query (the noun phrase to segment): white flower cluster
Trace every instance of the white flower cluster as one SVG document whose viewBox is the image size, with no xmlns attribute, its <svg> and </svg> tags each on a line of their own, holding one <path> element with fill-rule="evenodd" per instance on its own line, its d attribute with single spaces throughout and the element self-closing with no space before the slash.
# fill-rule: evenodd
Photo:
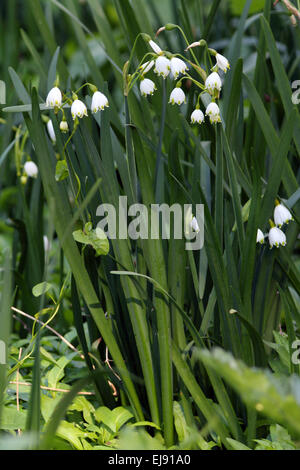
<svg viewBox="0 0 300 470">
<path fill-rule="evenodd" d="M 58 87 L 54 86 L 49 92 L 46 99 L 46 106 L 55 108 L 55 112 L 61 111 L 63 116 L 59 127 L 61 132 L 65 133 L 69 131 L 68 123 L 66 121 L 63 107 L 66 102 L 67 103 L 71 104 L 71 114 L 74 120 L 77 118 L 82 118 L 88 115 L 87 108 L 83 101 L 79 100 L 75 94 L 73 94 L 73 100 L 67 97 L 64 104 L 63 101 L 63 97 L 62 93 Z M 90 86 L 90 88 L 93 92 L 93 95 L 91 105 L 92 114 L 102 110 L 109 106 L 107 97 L 102 93 L 98 91 L 94 85 L 86 84 Z M 22 184 L 26 184 L 28 177 L 36 178 L 38 174 L 38 166 L 32 161 L 26 161 L 23 167 L 24 174 L 22 175 L 21 180 Z M 52 120 L 45 117 L 48 134 L 54 145 L 56 143 L 56 137 Z"/>
<path fill-rule="evenodd" d="M 270 248 L 282 246 L 286 246 L 286 237 L 285 233 L 280 229 L 284 224 L 288 224 L 293 219 L 292 215 L 288 209 L 282 204 L 276 201 L 276 205 L 274 211 L 274 224 L 271 220 L 270 223 L 271 227 L 268 234 L 264 235 L 264 234 L 259 228 L 257 231 L 257 235 L 256 242 L 262 244 L 263 244 L 266 237 L 268 237 L 269 241 Z"/>
<path fill-rule="evenodd" d="M 66 104 L 68 101 L 71 105 L 71 114 L 74 121 L 77 118 L 82 118 L 88 115 L 87 107 L 83 101 L 79 100 L 76 94 L 73 94 L 73 98 L 71 101 L 68 97 L 66 100 Z M 94 90 L 91 104 L 91 108 L 92 114 L 102 110 L 109 106 L 108 99 L 104 94 L 97 90 L 95 86 L 88 84 Z M 46 107 L 53 107 L 56 109 L 62 108 L 64 104 L 63 101 L 63 96 L 59 88 L 55 85 L 49 92 L 46 99 Z M 49 134 L 52 141 L 55 141 L 55 136 L 52 123 L 49 120 L 47 125 Z M 67 123 L 65 119 L 63 119 L 60 124 L 60 130 L 63 132 L 68 132 L 68 127 Z"/>
<path fill-rule="evenodd" d="M 157 56 L 146 62 L 140 66 L 140 91 L 143 97 L 152 96 L 157 88 L 154 82 L 144 76 L 153 69 L 155 74 L 165 79 L 170 75 L 176 81 L 180 75 L 181 77 L 172 91 L 169 98 L 169 103 L 173 105 L 181 105 L 186 102 L 185 94 L 181 87 L 183 78 L 189 78 L 193 80 L 187 73 L 189 68 L 186 62 L 180 58 L 172 55 L 168 52 L 164 52 L 152 39 L 147 42 Z M 204 84 L 200 84 L 202 91 L 211 94 L 212 100 L 205 110 L 205 114 L 201 111 L 198 102 L 195 110 L 191 113 L 191 124 L 197 123 L 200 124 L 205 120 L 205 115 L 208 116 L 211 123 L 217 123 L 221 121 L 220 110 L 218 104 L 214 101 L 219 98 L 222 87 L 222 80 L 218 73 L 219 68 L 225 73 L 230 67 L 228 60 L 223 56 L 214 51 L 216 63 L 211 72 L 207 77 Z M 188 49 L 195 46 L 200 45 L 200 42 L 195 42 L 188 47 Z"/>
</svg>

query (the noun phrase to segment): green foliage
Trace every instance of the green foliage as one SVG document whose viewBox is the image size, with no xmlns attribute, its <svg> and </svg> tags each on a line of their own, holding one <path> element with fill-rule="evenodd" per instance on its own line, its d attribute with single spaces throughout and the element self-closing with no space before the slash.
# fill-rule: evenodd
<svg viewBox="0 0 300 470">
<path fill-rule="evenodd" d="M 42 282 L 33 287 L 32 292 L 35 297 L 38 297 L 49 291 L 52 287 L 52 285 L 51 284 L 46 282 Z"/>
<path fill-rule="evenodd" d="M 107 255 L 109 248 L 109 243 L 107 238 L 103 231 L 99 228 L 95 229 L 92 229 L 92 225 L 89 221 L 84 227 L 84 231 L 80 230 L 73 231 L 73 237 L 76 241 L 85 245 L 91 245 L 95 250 L 97 256 L 103 255 Z"/>
<path fill-rule="evenodd" d="M 28 0 L 28 8 L 18 8 L 22 0 L 1 3 L 0 27 L 6 40 L 0 42 L 1 72 L 0 91 L 0 222 L 1 295 L 0 339 L 10 346 L 7 364 L 0 364 L 0 448 L 87 449 L 189 449 L 280 450 L 298 448 L 300 415 L 299 400 L 299 366 L 292 359 L 300 328 L 299 237 L 299 107 L 292 102 L 291 82 L 300 76 L 298 56 L 299 26 L 292 27 L 283 5 L 257 1 L 176 1 L 117 0 L 77 2 L 73 0 Z M 154 203 L 205 205 L 204 249 L 186 252 L 184 239 L 108 239 L 98 227 L 97 207 L 102 203 L 114 204 L 121 227 L 132 221 L 119 219 L 119 196 L 127 196 L 128 204 L 143 203 L 148 209 Z M 139 95 L 140 63 L 154 56 L 142 32 L 152 36 L 165 23 L 171 24 L 154 39 L 164 51 L 180 54 L 189 65 L 189 80 L 181 81 L 187 104 L 170 106 L 167 102 L 175 82 L 155 75 L 152 68 L 147 75 L 158 87 L 149 100 Z M 211 98 L 197 87 L 215 64 L 214 50 L 229 58 L 231 70 L 222 75 L 221 123 L 190 126 L 190 117 L 198 101 L 203 112 Z M 267 233 L 276 198 L 292 211 L 294 221 L 283 227 L 288 245 L 270 251 L 267 237 L 264 245 L 256 244 L 257 228 Z M 55 83 L 64 93 L 64 108 L 50 109 L 44 104 L 48 93 Z M 91 93 L 96 87 L 108 97 L 109 107 L 95 114 L 90 113 Z M 74 91 L 88 108 L 88 117 L 72 119 L 70 107 Z M 24 162 L 35 161 L 39 171 L 37 178 L 25 177 Z M 49 139 L 46 124 L 50 118 L 53 124 L 56 141 Z M 67 121 L 70 134 L 60 133 L 60 121 Z M 199 38 L 203 39 L 199 47 L 184 49 Z"/>
<path fill-rule="evenodd" d="M 229 0 L 230 2 L 230 6 L 232 13 L 232 14 L 237 16 L 242 14 L 244 8 L 246 3 L 246 0 Z M 263 10 L 265 4 L 265 0 L 253 0 L 250 7 L 249 12 L 251 14 L 259 12 Z"/>
<path fill-rule="evenodd" d="M 68 177 L 69 173 L 67 165 L 67 163 L 65 160 L 61 160 L 57 162 L 55 176 L 56 181 L 62 181 Z"/>
<path fill-rule="evenodd" d="M 277 424 L 270 426 L 270 440 L 264 439 L 258 439 L 254 441 L 257 443 L 255 450 L 296 450 L 295 446 L 291 439 L 291 437 L 288 432 L 284 428 Z"/>
<path fill-rule="evenodd" d="M 300 428 L 298 421 L 300 414 L 299 394 L 300 380 L 298 376 L 283 377 L 275 377 L 268 371 L 258 370 L 248 367 L 241 362 L 234 359 L 231 354 L 227 353 L 217 347 L 213 352 L 205 351 L 199 351 L 197 354 L 203 363 L 210 367 L 230 384 L 230 386 L 238 392 L 247 405 L 269 417 L 276 422 L 284 425 L 297 437 L 300 433 Z"/>
</svg>

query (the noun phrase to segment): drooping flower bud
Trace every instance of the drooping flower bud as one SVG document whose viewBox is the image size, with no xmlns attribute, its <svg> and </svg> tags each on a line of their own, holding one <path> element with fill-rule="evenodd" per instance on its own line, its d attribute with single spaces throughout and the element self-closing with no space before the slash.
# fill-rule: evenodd
<svg viewBox="0 0 300 470">
<path fill-rule="evenodd" d="M 149 61 L 145 63 L 140 66 L 141 72 L 143 74 L 145 74 L 151 70 L 155 63 L 155 62 L 156 61 L 152 60 L 150 61 Z"/>
<path fill-rule="evenodd" d="M 60 122 L 60 129 L 62 133 L 67 133 L 69 131 L 69 127 L 67 121 L 64 120 Z"/>
<path fill-rule="evenodd" d="M 259 228 L 257 231 L 256 243 L 258 243 L 263 244 L 264 242 L 264 238 L 265 238 L 263 233 Z"/>
<path fill-rule="evenodd" d="M 153 50 L 156 54 L 160 54 L 162 51 L 162 50 L 154 41 L 150 39 L 149 41 L 149 45 Z"/>
<path fill-rule="evenodd" d="M 47 128 L 49 136 L 52 142 L 54 143 L 56 142 L 56 138 L 53 125 L 52 120 L 49 119 L 48 123 L 47 121 Z"/>
<path fill-rule="evenodd" d="M 230 68 L 230 64 L 227 58 L 222 55 L 218 53 L 217 53 L 215 57 L 216 57 L 216 63 L 217 67 L 223 71 L 225 74 Z"/>
</svg>

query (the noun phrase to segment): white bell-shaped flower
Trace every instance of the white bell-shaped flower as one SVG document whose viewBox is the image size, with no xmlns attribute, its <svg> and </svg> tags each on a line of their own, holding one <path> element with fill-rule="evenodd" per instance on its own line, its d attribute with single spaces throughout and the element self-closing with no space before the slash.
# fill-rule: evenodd
<svg viewBox="0 0 300 470">
<path fill-rule="evenodd" d="M 207 106 L 206 111 L 206 115 L 208 115 L 211 123 L 216 123 L 221 122 L 220 111 L 219 107 L 216 103 L 212 102 Z"/>
<path fill-rule="evenodd" d="M 77 118 L 75 117 L 83 118 L 83 117 L 88 115 L 86 105 L 80 100 L 76 99 L 72 104 L 71 109 L 71 114 L 74 121 Z"/>
<path fill-rule="evenodd" d="M 140 91 L 142 95 L 143 96 L 145 97 L 149 95 L 153 95 L 154 91 L 156 90 L 156 86 L 155 84 L 152 80 L 145 78 L 141 80 L 140 85 Z"/>
<path fill-rule="evenodd" d="M 24 170 L 27 176 L 30 177 L 36 178 L 38 174 L 38 168 L 36 164 L 32 161 L 27 161 L 24 165 Z"/>
<path fill-rule="evenodd" d="M 92 112 L 95 113 L 98 111 L 104 110 L 105 107 L 109 107 L 109 105 L 107 97 L 102 93 L 98 91 L 96 91 L 93 95 L 92 99 L 91 108 Z"/>
<path fill-rule="evenodd" d="M 170 61 L 170 65 L 171 71 L 173 75 L 175 80 L 176 80 L 179 75 L 180 74 L 184 74 L 188 68 L 185 62 L 181 59 L 176 57 L 172 57 Z"/>
<path fill-rule="evenodd" d="M 178 87 L 177 87 L 175 88 L 174 88 L 170 95 L 169 102 L 170 103 L 173 105 L 175 104 L 180 105 L 184 103 L 185 101 L 185 95 L 182 89 Z"/>
<path fill-rule="evenodd" d="M 269 236 L 268 234 L 269 239 L 269 243 L 271 248 L 274 246 L 278 248 L 281 244 L 281 246 L 285 246 L 286 244 L 286 237 L 283 231 L 282 231 L 277 227 L 272 227 L 269 232 Z"/>
<path fill-rule="evenodd" d="M 145 74 L 151 70 L 155 63 L 155 61 L 153 60 L 146 62 L 140 66 L 140 67 L 142 74 Z"/>
<path fill-rule="evenodd" d="M 47 128 L 49 136 L 52 142 L 54 143 L 56 142 L 56 138 L 53 125 L 52 120 L 49 120 L 47 123 Z"/>
<path fill-rule="evenodd" d="M 259 228 L 257 231 L 256 243 L 258 243 L 263 244 L 264 242 L 264 238 L 265 238 L 263 233 Z"/>
<path fill-rule="evenodd" d="M 221 90 L 222 86 L 222 82 L 220 77 L 217 72 L 212 72 L 207 78 L 205 82 L 205 86 L 208 91 L 211 95 L 214 95 L 215 93 L 219 94 Z"/>
<path fill-rule="evenodd" d="M 155 63 L 155 67 L 154 71 L 156 74 L 165 78 L 169 75 L 171 67 L 171 63 L 169 59 L 167 57 L 163 56 L 160 56 L 156 59 Z"/>
<path fill-rule="evenodd" d="M 217 53 L 215 57 L 216 57 L 216 63 L 217 67 L 223 71 L 225 74 L 230 68 L 230 64 L 227 58 L 222 55 L 218 53 Z"/>
<path fill-rule="evenodd" d="M 288 224 L 290 220 L 293 220 L 292 214 L 290 212 L 285 206 L 281 204 L 277 204 L 274 210 L 274 219 L 275 225 L 280 227 L 285 224 Z"/>
<path fill-rule="evenodd" d="M 62 94 L 59 88 L 57 87 L 53 87 L 49 92 L 46 99 L 46 106 L 49 107 L 60 107 L 62 104 Z"/>
<path fill-rule="evenodd" d="M 200 109 L 196 109 L 192 112 L 191 117 L 191 122 L 192 124 L 196 123 L 201 124 L 204 120 L 205 118 L 203 113 Z"/>
<path fill-rule="evenodd" d="M 156 54 L 160 54 L 162 51 L 162 50 L 153 40 L 149 40 L 149 44 L 150 46 Z"/>
</svg>

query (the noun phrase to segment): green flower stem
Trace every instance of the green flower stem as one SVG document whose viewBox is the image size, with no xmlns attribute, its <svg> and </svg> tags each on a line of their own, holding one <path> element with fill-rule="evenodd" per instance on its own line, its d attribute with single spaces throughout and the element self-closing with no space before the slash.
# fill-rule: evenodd
<svg viewBox="0 0 300 470">
<path fill-rule="evenodd" d="M 181 78 L 177 83 L 177 86 L 180 86 L 181 85 L 181 81 L 185 79 L 189 79 L 190 80 L 194 83 L 203 91 L 205 90 L 205 86 L 203 85 L 199 82 L 193 78 L 188 74 L 187 74 Z"/>
<path fill-rule="evenodd" d="M 188 47 L 190 45 L 188 40 L 182 28 L 178 25 L 174 25 L 180 32 L 182 35 Z M 194 60 L 199 67 L 200 67 L 200 65 L 194 52 L 192 49 L 189 49 L 190 52 Z"/>
<path fill-rule="evenodd" d="M 130 91 L 136 82 L 142 75 L 141 71 L 139 70 L 141 66 L 145 61 L 148 56 L 152 57 L 152 61 L 156 55 L 157 54 L 154 54 L 150 52 L 150 53 L 145 54 L 143 58 L 140 62 L 136 70 L 130 77 L 130 81 L 128 85 L 128 92 L 130 92 Z"/>
<path fill-rule="evenodd" d="M 128 62 L 128 71 L 130 68 L 131 62 L 132 62 L 135 50 L 137 43 L 140 38 L 141 37 L 142 37 L 144 33 L 139 33 L 136 37 L 135 41 L 134 42 L 133 48 L 132 48 L 130 56 Z"/>
<path fill-rule="evenodd" d="M 81 91 L 84 87 L 88 86 L 91 87 L 89 86 L 94 86 L 94 85 L 88 82 L 85 83 L 81 86 L 75 91 L 75 94 L 78 94 L 80 90 Z"/>
<path fill-rule="evenodd" d="M 76 118 L 72 132 L 66 142 L 63 149 L 64 153 L 66 150 L 67 146 L 75 134 L 76 131 L 79 124 L 79 122 L 77 118 Z"/>
<path fill-rule="evenodd" d="M 206 54 L 207 54 L 210 66 L 211 69 L 213 65 L 212 61 L 211 56 L 211 55 L 210 51 L 208 47 L 208 46 L 207 42 L 205 46 Z"/>
<path fill-rule="evenodd" d="M 200 101 L 201 95 L 205 93 L 204 89 L 201 93 L 200 92 L 197 98 L 197 105 L 200 109 Z"/>
<path fill-rule="evenodd" d="M 179 57 L 183 60 L 188 63 L 192 66 L 194 70 L 196 70 L 199 75 L 204 80 L 205 80 L 206 74 L 205 72 L 200 65 L 194 63 L 181 54 L 180 53 L 176 53 L 175 55 L 174 53 L 174 57 Z"/>
</svg>

